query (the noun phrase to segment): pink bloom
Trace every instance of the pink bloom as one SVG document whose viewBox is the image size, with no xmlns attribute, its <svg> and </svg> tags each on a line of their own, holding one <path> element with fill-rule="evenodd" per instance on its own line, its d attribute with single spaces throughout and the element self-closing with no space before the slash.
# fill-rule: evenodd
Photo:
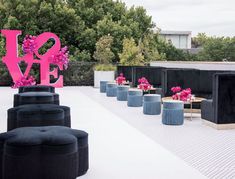
<svg viewBox="0 0 235 179">
<path fill-rule="evenodd" d="M 172 95 L 172 99 L 177 100 L 185 101 L 189 101 L 190 100 L 192 95 L 191 94 L 191 90 L 190 88 L 184 89 L 182 91 L 181 87 L 177 86 L 175 87 L 173 87 L 172 86 L 171 91 L 176 94 Z"/>
<path fill-rule="evenodd" d="M 177 93 L 177 92 L 181 91 L 181 87 L 179 86 L 175 86 L 177 87 L 172 87 L 171 90 L 173 93 Z"/>
<path fill-rule="evenodd" d="M 12 87 L 13 88 L 18 88 L 22 86 L 31 86 L 36 84 L 35 78 L 32 76 L 27 77 L 29 76 L 23 76 L 18 80 L 16 81 Z"/>
<path fill-rule="evenodd" d="M 120 75 L 116 78 L 116 82 L 118 85 L 122 85 L 126 80 L 126 79 L 123 74 L 124 73 L 120 73 Z"/>
<path fill-rule="evenodd" d="M 141 77 L 143 78 L 138 79 L 138 84 L 139 82 L 138 88 L 144 91 L 147 91 L 151 89 L 152 87 L 149 83 L 147 79 L 145 77 Z"/>
<path fill-rule="evenodd" d="M 36 36 L 28 35 L 26 35 L 23 41 L 23 45 L 22 46 L 24 54 L 28 54 L 26 53 L 32 54 L 36 48 L 37 46 L 36 40 Z"/>
<path fill-rule="evenodd" d="M 66 70 L 68 67 L 69 60 L 69 56 L 68 47 L 66 46 L 62 48 L 57 54 L 51 55 L 51 57 L 49 59 L 50 62 L 54 64 L 61 65 L 63 65 L 65 68 Z"/>
</svg>

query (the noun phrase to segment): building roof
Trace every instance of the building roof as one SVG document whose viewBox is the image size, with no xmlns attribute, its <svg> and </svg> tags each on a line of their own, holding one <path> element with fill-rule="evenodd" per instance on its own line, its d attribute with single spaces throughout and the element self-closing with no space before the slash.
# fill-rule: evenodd
<svg viewBox="0 0 235 179">
<path fill-rule="evenodd" d="M 159 34 L 164 35 L 191 35 L 191 31 L 169 31 L 161 30 L 159 33 Z"/>
</svg>

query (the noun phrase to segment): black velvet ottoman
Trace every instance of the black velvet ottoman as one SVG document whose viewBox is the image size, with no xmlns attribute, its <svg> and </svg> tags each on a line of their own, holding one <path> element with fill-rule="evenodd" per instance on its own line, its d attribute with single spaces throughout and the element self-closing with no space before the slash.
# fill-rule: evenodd
<svg viewBox="0 0 235 179">
<path fill-rule="evenodd" d="M 36 85 L 32 86 L 25 86 L 19 87 L 18 93 L 19 91 L 19 93 L 30 92 L 48 92 L 55 93 L 55 88 L 52 86 L 39 85 Z"/>
<path fill-rule="evenodd" d="M 7 114 L 7 119 L 8 123 L 7 128 L 8 131 L 16 128 L 30 126 L 44 126 L 49 125 L 47 126 L 55 125 L 59 125 L 64 126 L 71 127 L 71 123 L 70 108 L 66 106 L 61 106 L 53 104 L 32 104 L 30 105 L 20 105 L 20 106 L 8 109 Z"/>
<path fill-rule="evenodd" d="M 83 131 L 70 129 L 70 128 L 58 126 L 52 126 L 50 127 L 25 127 L 16 129 L 9 132 L 0 134 L 0 178 L 3 179 L 73 179 L 86 173 L 88 169 L 88 134 Z"/>
<path fill-rule="evenodd" d="M 21 105 L 28 104 L 55 104 L 59 105 L 59 95 L 55 93 L 45 92 L 26 92 L 24 93 L 15 94 L 14 97 L 14 107 Z"/>
</svg>

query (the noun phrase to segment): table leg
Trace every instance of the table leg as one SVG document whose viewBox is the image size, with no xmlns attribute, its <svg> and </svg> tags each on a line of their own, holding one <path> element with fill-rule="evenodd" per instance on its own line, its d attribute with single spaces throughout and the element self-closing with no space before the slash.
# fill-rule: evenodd
<svg viewBox="0 0 235 179">
<path fill-rule="evenodd" d="M 191 122 L 192 120 L 192 109 L 193 111 L 192 106 L 192 102 L 190 102 L 190 108 L 191 118 Z"/>
</svg>

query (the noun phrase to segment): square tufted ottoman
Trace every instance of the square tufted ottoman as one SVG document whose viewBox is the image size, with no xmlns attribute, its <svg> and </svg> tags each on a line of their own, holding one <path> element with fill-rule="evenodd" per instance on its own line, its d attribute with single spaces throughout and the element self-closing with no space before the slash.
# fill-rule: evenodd
<svg viewBox="0 0 235 179">
<path fill-rule="evenodd" d="M 66 106 L 61 106 L 53 104 L 32 104 L 28 105 L 20 105 L 20 106 L 8 109 L 7 113 L 7 117 L 8 125 L 7 127 L 8 131 L 17 128 L 21 127 L 38 126 L 44 126 L 49 125 L 47 126 L 55 125 L 59 125 L 64 126 L 71 127 L 71 123 L 70 108 Z"/>
<path fill-rule="evenodd" d="M 28 104 L 58 104 L 59 106 L 59 95 L 55 93 L 47 92 L 25 92 L 23 93 L 15 94 L 14 97 L 14 107 L 21 105 Z"/>
<path fill-rule="evenodd" d="M 55 93 L 55 88 L 53 86 L 39 85 L 36 85 L 32 86 L 25 86 L 19 87 L 18 93 L 19 91 L 19 93 L 30 92 L 48 92 Z"/>
<path fill-rule="evenodd" d="M 48 127 L 28 127 L 18 128 L 8 132 L 0 134 L 0 178 L 3 179 L 73 179 L 86 173 L 88 169 L 88 135 L 86 132 L 78 130 L 74 130 L 67 127 L 55 126 Z"/>
</svg>

